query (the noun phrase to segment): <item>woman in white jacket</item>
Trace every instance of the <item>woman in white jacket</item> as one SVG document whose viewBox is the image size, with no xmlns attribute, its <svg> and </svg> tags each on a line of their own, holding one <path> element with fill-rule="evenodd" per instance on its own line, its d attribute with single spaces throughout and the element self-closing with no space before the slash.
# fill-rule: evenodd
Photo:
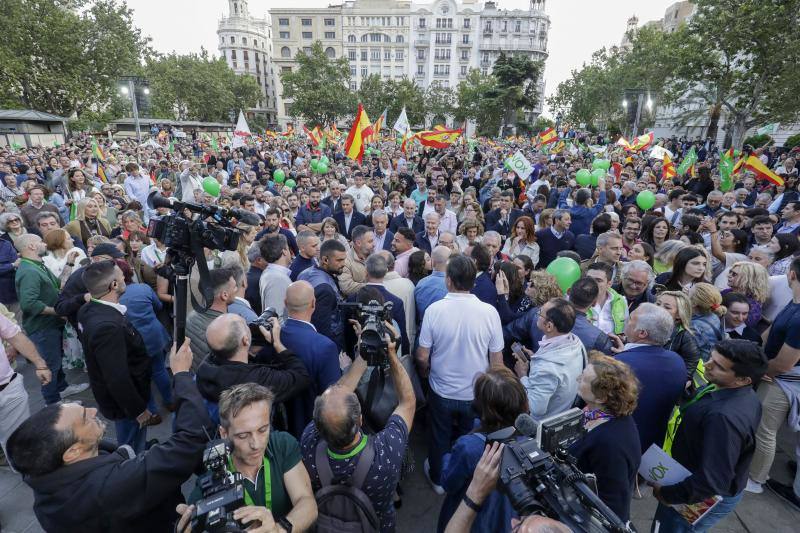
<svg viewBox="0 0 800 533">
<path fill-rule="evenodd" d="M 533 220 L 527 216 L 521 216 L 515 221 L 512 236 L 507 239 L 502 251 L 506 255 L 511 259 L 519 255 L 524 255 L 529 256 L 535 267 L 539 262 L 539 246 L 536 242 L 535 231 L 535 226 Z"/>
</svg>

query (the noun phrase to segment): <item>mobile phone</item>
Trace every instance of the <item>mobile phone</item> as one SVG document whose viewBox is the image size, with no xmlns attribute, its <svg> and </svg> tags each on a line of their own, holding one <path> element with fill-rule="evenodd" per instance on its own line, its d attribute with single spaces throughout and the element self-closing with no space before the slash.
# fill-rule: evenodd
<svg viewBox="0 0 800 533">
<path fill-rule="evenodd" d="M 530 363 L 530 359 L 527 354 L 523 349 L 523 346 L 518 342 L 514 342 L 511 346 L 512 352 L 518 357 Z"/>
</svg>

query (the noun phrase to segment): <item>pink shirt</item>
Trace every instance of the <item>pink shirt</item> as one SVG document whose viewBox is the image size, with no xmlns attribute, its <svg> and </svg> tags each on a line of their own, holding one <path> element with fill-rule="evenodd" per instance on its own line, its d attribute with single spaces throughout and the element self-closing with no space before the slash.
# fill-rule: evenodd
<svg viewBox="0 0 800 533">
<path fill-rule="evenodd" d="M 408 264 L 410 255 L 415 252 L 419 249 L 413 246 L 412 248 L 396 256 L 395 260 L 395 264 L 394 271 L 402 277 L 407 278 L 408 276 Z"/>
<path fill-rule="evenodd" d="M 10 380 L 14 373 L 14 371 L 11 367 L 6 352 L 2 343 L 0 343 L 0 385 L 7 384 Z M 13 337 L 21 331 L 20 327 L 4 316 L 0 314 L 0 338 L 5 339 L 9 339 Z"/>
</svg>

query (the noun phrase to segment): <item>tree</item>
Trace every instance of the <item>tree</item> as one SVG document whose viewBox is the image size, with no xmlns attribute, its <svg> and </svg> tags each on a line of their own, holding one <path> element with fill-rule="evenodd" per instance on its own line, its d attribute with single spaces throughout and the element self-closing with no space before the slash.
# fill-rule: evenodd
<svg viewBox="0 0 800 533">
<path fill-rule="evenodd" d="M 406 77 L 396 80 L 392 80 L 394 99 L 389 108 L 389 116 L 393 118 L 399 116 L 403 107 L 405 107 L 409 123 L 412 127 L 424 125 L 425 119 L 425 95 L 421 88 L 412 80 Z"/>
<path fill-rule="evenodd" d="M 455 110 L 455 96 L 453 90 L 438 83 L 431 83 L 424 94 L 424 107 L 427 118 L 434 121 L 442 121 L 453 114 Z"/>
<path fill-rule="evenodd" d="M 362 80 L 361 85 L 357 93 L 357 97 L 360 103 L 362 103 L 369 117 L 374 120 L 387 108 L 391 105 L 395 98 L 395 87 L 391 80 L 383 80 L 379 74 L 371 74 Z"/>
<path fill-rule="evenodd" d="M 519 55 L 506 56 L 502 51 L 493 67 L 492 74 L 497 80 L 497 97 L 503 106 L 503 118 L 502 125 L 516 124 L 517 113 L 521 110 L 534 108 L 538 102 L 539 87 L 538 85 L 543 67 L 542 61 L 533 61 L 529 56 Z"/>
<path fill-rule="evenodd" d="M 295 70 L 281 74 L 284 99 L 292 99 L 291 114 L 301 117 L 307 122 L 314 125 L 325 125 L 336 121 L 337 119 L 354 113 L 356 104 L 354 96 L 349 87 L 350 79 L 350 69 L 348 59 L 344 56 L 334 60 L 326 55 L 320 42 L 315 41 L 309 52 L 299 52 L 296 58 L 298 66 Z"/>
<path fill-rule="evenodd" d="M 118 77 L 135 72 L 141 57 L 147 53 L 147 41 L 133 24 L 132 11 L 123 3 L 109 0 L 3 0 L 0 15 L 0 62 L 3 66 L 4 75 L 0 79 L 0 104 L 15 107 L 31 108 L 68 116 L 75 114 L 79 117 L 86 112 L 98 112 L 109 105 L 113 94 L 117 92 Z"/>
<path fill-rule="evenodd" d="M 498 86 L 497 79 L 491 75 L 484 75 L 477 69 L 472 69 L 464 80 L 459 83 L 456 89 L 456 97 L 458 106 L 455 115 L 457 121 L 470 120 L 476 121 L 477 130 L 480 135 L 495 135 L 500 126 L 503 112 L 502 103 L 498 98 Z"/>
</svg>

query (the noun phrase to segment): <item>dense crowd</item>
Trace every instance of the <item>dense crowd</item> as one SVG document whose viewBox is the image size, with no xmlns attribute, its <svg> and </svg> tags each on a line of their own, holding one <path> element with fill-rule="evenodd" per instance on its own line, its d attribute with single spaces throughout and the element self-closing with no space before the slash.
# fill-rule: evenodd
<svg viewBox="0 0 800 533">
<path fill-rule="evenodd" d="M 232 447 L 229 469 L 242 473 L 246 504 L 234 516 L 269 532 L 337 529 L 320 493 L 333 484 L 350 483 L 366 497 L 362 531 L 414 528 L 395 522 L 405 476 L 415 461 L 408 442 L 415 421 L 427 438 L 426 476 L 436 494 L 445 495 L 438 522 L 438 531 L 561 531 L 565 526 L 539 517 L 520 517 L 496 484 L 501 445 L 487 446 L 487 435 L 513 424 L 522 412 L 540 421 L 576 406 L 583 410 L 587 433 L 569 449 L 581 471 L 595 476 L 598 497 L 625 522 L 630 519 L 631 500 L 648 494 L 637 474 L 643 453 L 656 443 L 692 473 L 680 483 L 653 487 L 660 531 L 706 531 L 732 511 L 744 494 L 768 487 L 800 511 L 800 474 L 791 487 L 769 479 L 780 427 L 800 431 L 800 277 L 798 168 L 792 153 L 772 147 L 752 151 L 785 182 L 780 187 L 740 170 L 729 190 L 722 191 L 719 150 L 712 141 L 666 138 L 659 143 L 679 162 L 691 149 L 698 161 L 687 174 L 662 180 L 662 159 L 605 144 L 604 138 L 569 129 L 555 149 L 522 138 L 469 140 L 439 150 L 413 146 L 406 154 L 393 139 L 371 145 L 361 162 L 345 158 L 341 140 L 321 149 L 298 137 L 258 138 L 236 149 L 191 136 L 155 135 L 162 143 L 100 142 L 79 135 L 63 146 L 0 151 L 0 338 L 0 441 L 11 465 L 35 491 L 35 514 L 46 531 L 163 531 L 185 527 L 202 492 L 199 485 L 185 502 L 179 488 L 199 469 L 205 444 L 218 432 Z M 147 206 L 152 192 L 184 202 L 241 209 L 257 214 L 260 225 L 233 221 L 240 236 L 236 250 L 204 249 L 208 279 L 192 268 L 185 344 L 174 347 L 175 283 L 169 249 L 145 230 L 150 221 L 171 211 Z M 366 303 L 393 303 L 387 323 L 388 364 L 375 366 L 361 358 L 361 325 L 343 303 Z M 31 415 L 21 373 L 22 358 L 34 366 L 46 407 Z M 717 495 L 721 501 L 692 528 L 672 506 L 702 502 Z M 594 186 L 579 187 L 577 173 L 600 157 L 610 162 Z M 147 429 L 171 417 L 172 435 L 165 443 L 147 439 Z M 516 175 L 504 162 L 519 151 L 532 163 L 530 175 Z M 90 387 L 97 409 L 62 401 Z M 68 383 L 65 370 L 86 370 L 89 384 Z M 656 203 L 643 211 L 636 199 L 641 191 L 653 192 Z M 248 327 L 266 310 L 275 311 L 267 327 Z M 114 423 L 116 443 L 105 441 L 105 420 Z M 390 387 L 393 397 L 375 396 Z"/>
</svg>

